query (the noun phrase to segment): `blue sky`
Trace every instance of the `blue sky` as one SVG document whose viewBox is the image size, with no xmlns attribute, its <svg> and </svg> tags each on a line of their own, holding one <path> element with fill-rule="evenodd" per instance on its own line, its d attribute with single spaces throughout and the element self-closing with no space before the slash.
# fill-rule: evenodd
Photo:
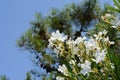
<svg viewBox="0 0 120 80">
<path fill-rule="evenodd" d="M 24 80 L 26 75 L 26 72 L 30 70 L 35 67 L 34 66 L 33 64 L 30 60 L 30 56 L 27 51 L 24 51 L 20 49 L 16 46 L 16 41 L 26 30 L 30 28 L 30 21 L 35 20 L 35 14 L 36 12 L 40 12 L 45 16 L 46 16 L 52 7 L 58 8 L 62 8 L 65 4 L 68 4 L 72 2 L 78 2 L 81 0 L 0 0 L 0 75 L 5 75 L 12 80 Z M 111 0 L 101 0 L 101 4 L 105 2 L 111 3 Z"/>
</svg>

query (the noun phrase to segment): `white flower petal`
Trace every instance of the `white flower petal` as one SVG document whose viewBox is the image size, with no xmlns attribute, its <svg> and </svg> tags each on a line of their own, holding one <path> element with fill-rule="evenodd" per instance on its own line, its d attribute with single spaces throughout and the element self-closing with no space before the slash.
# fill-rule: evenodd
<svg viewBox="0 0 120 80">
<path fill-rule="evenodd" d="M 64 63 L 62 66 L 59 66 L 58 71 L 59 71 L 65 75 L 66 76 L 70 75 L 68 74 L 68 70 L 66 66 L 65 65 Z"/>
<path fill-rule="evenodd" d="M 57 75 L 56 80 L 65 80 L 63 77 L 59 76 L 58 77 Z"/>
<path fill-rule="evenodd" d="M 57 32 L 52 32 L 50 39 L 50 40 L 54 41 L 52 40 L 56 40 L 65 41 L 67 39 L 67 35 L 65 35 L 59 32 L 59 30 L 55 31 Z"/>
<path fill-rule="evenodd" d="M 95 60 L 91 59 L 97 63 L 102 62 L 100 61 L 104 61 L 107 51 L 106 53 L 106 49 L 101 50 L 103 51 L 97 50 L 96 52 L 94 56 L 95 56 Z"/>
<path fill-rule="evenodd" d="M 85 63 L 81 64 L 82 71 L 81 69 L 80 73 L 84 75 L 85 75 L 89 73 L 91 69 L 91 63 L 90 62 L 86 60 Z"/>
</svg>

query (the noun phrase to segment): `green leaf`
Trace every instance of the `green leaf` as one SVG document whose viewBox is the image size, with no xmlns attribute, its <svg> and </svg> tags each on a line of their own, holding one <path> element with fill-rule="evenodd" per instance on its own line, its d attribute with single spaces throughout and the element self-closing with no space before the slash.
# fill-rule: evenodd
<svg viewBox="0 0 120 80">
<path fill-rule="evenodd" d="M 112 7 L 111 6 L 107 6 L 108 10 L 113 10 L 111 11 L 118 12 L 119 14 L 120 10 Z"/>
<path fill-rule="evenodd" d="M 120 3 L 118 1 L 114 0 L 113 0 L 115 5 L 119 8 L 120 8 Z"/>
<path fill-rule="evenodd" d="M 120 0 L 117 1 L 120 3 Z"/>
</svg>

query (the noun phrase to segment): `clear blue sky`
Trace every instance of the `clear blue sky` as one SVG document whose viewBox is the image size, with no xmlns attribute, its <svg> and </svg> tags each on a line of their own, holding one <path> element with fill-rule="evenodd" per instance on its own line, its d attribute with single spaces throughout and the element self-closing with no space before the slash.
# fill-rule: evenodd
<svg viewBox="0 0 120 80">
<path fill-rule="evenodd" d="M 34 68 L 33 64 L 30 60 L 30 57 L 27 51 L 23 51 L 16 47 L 16 41 L 29 27 L 30 29 L 30 21 L 35 20 L 35 16 L 34 16 L 36 12 L 40 12 L 45 16 L 47 15 L 50 9 L 50 8 L 54 7 L 58 8 L 62 8 L 65 4 L 68 4 L 72 2 L 78 2 L 81 0 L 0 0 L 0 75 L 5 75 L 12 80 L 24 80 L 26 75 L 26 72 Z M 102 0 L 100 1 L 105 1 L 109 2 L 109 0 Z M 100 3 L 103 4 L 103 3 L 104 2 Z"/>
</svg>

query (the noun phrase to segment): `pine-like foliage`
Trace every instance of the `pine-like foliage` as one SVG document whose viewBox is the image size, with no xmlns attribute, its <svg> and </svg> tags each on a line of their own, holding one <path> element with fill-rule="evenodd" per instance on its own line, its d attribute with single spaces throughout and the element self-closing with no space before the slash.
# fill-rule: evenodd
<svg viewBox="0 0 120 80">
<path fill-rule="evenodd" d="M 26 75 L 26 79 L 24 80 L 32 80 L 30 72 L 27 72 Z"/>
<path fill-rule="evenodd" d="M 48 40 L 50 37 L 51 32 L 56 30 L 60 30 L 60 32 L 64 33 L 73 39 L 75 39 L 79 36 L 83 36 L 82 35 L 83 32 L 87 32 L 89 28 L 89 26 L 93 26 L 94 24 L 100 20 L 100 17 L 102 13 L 100 13 L 100 9 L 96 1 L 98 0 L 85 0 L 81 3 L 75 4 L 74 3 L 68 6 L 67 6 L 60 10 L 56 9 L 53 8 L 51 11 L 50 15 L 49 15 L 45 17 L 38 13 L 36 15 L 36 20 L 31 22 L 31 27 L 26 33 L 21 36 L 19 40 L 17 40 L 17 45 L 22 48 L 29 51 L 34 57 L 35 55 L 34 62 L 38 68 L 38 69 L 42 68 L 46 70 L 47 73 L 51 73 L 50 77 L 51 77 L 52 80 L 54 78 L 56 73 L 59 73 L 56 68 L 55 65 L 58 63 L 62 64 L 63 61 L 64 63 L 66 59 L 62 59 L 62 61 L 60 61 L 62 57 L 60 59 L 55 57 L 58 57 L 53 53 L 52 52 L 46 53 L 47 50 Z M 42 75 L 42 73 L 39 73 L 35 70 L 31 70 L 31 73 L 38 77 Z M 44 76 L 46 76 L 45 74 Z"/>
</svg>

